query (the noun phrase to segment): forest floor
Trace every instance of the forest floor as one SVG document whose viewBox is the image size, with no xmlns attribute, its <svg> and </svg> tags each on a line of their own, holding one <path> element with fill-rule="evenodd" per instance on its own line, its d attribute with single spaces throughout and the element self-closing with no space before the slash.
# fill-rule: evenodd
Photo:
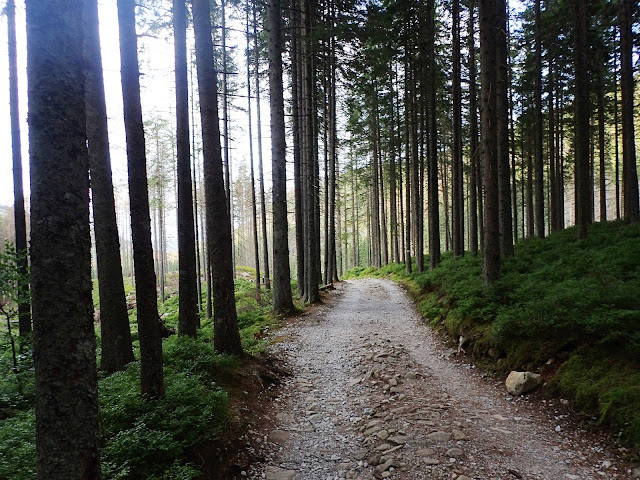
<svg viewBox="0 0 640 480">
<path fill-rule="evenodd" d="M 528 396 L 510 397 L 506 391 L 503 380 L 486 375 L 460 356 L 423 322 L 403 289 L 388 279 L 362 279 L 341 282 L 320 307 L 314 308 L 274 333 L 273 353 L 292 374 L 284 378 L 267 410 L 264 423 L 247 434 L 247 447 L 254 462 L 238 474 L 237 478 L 280 480 L 377 479 L 381 478 L 408 479 L 488 480 L 537 479 L 553 480 L 632 479 L 638 474 L 637 466 L 622 460 L 624 450 L 608 445 L 605 438 L 584 430 L 579 416 L 571 412 L 566 401 L 544 399 L 537 391 Z"/>
</svg>

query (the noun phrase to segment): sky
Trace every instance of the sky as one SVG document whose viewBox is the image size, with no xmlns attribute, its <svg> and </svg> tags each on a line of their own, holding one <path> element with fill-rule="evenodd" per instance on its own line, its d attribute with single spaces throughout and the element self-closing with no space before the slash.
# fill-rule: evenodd
<svg viewBox="0 0 640 480">
<path fill-rule="evenodd" d="M 103 63 L 114 185 L 125 188 L 127 179 L 125 134 L 123 120 L 116 2 L 111 0 L 99 0 L 99 12 Z M 175 100 L 172 39 L 142 36 L 139 43 L 143 116 L 145 121 L 155 115 L 170 119 L 175 109 Z M 9 107 L 8 57 L 6 48 L 7 28 L 6 16 L 0 16 L 0 73 L 0 113 L 0 205 L 11 205 L 13 201 L 13 188 Z M 28 136 L 26 120 L 27 113 L 26 44 L 24 0 L 17 0 L 16 4 L 21 131 L 25 193 L 29 192 L 28 161 Z M 230 119 L 236 126 L 233 136 L 239 140 L 232 145 L 232 164 L 236 171 L 239 164 L 247 161 L 248 151 L 245 128 L 238 126 L 246 121 L 243 113 L 231 112 Z M 270 178 L 270 168 L 268 114 L 268 104 L 263 97 L 262 103 L 263 147 L 265 158 L 265 178 Z M 231 31 L 227 42 L 231 46 L 237 45 L 236 54 L 241 79 L 245 78 L 246 66 L 243 62 L 245 44 L 244 35 Z M 241 107 L 246 108 L 246 97 L 237 97 Z M 266 87 L 266 81 L 262 80 L 262 89 Z M 238 95 L 246 95 L 246 91 L 239 91 Z M 254 104 L 254 122 L 255 126 L 255 108 Z M 236 27 L 242 29 L 244 25 Z"/>
</svg>

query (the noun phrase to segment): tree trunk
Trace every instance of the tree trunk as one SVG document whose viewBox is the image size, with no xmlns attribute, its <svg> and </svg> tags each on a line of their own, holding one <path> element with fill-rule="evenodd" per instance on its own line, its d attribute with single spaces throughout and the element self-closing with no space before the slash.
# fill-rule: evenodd
<svg viewBox="0 0 640 480">
<path fill-rule="evenodd" d="M 589 74 L 587 55 L 588 47 L 587 41 L 588 19 L 588 0 L 576 0 L 576 25 L 574 58 L 575 64 L 575 182 L 576 194 L 575 198 L 576 224 L 578 228 L 578 238 L 583 239 L 587 236 L 588 226 L 591 222 L 591 206 L 589 172 L 589 129 L 590 125 Z"/>
<path fill-rule="evenodd" d="M 196 247 L 194 227 L 193 195 L 191 185 L 188 106 L 187 57 L 186 35 L 187 23 L 187 9 L 184 0 L 173 0 L 173 22 L 175 50 L 176 114 L 177 166 L 177 181 L 178 195 L 177 216 L 179 268 L 179 305 L 178 334 L 195 337 L 198 324 L 197 308 L 198 300 L 198 291 L 196 273 Z"/>
<path fill-rule="evenodd" d="M 496 114 L 499 196 L 500 248 L 501 257 L 506 258 L 514 255 L 513 236 L 510 174 L 509 163 L 509 113 L 508 90 L 508 57 L 509 53 L 507 31 L 508 20 L 507 7 L 505 0 L 496 0 L 498 23 L 496 42 L 496 52 L 497 56 L 496 65 Z"/>
<path fill-rule="evenodd" d="M 615 73 L 614 74 L 615 81 L 614 98 L 614 134 L 615 156 L 615 180 L 616 214 L 616 219 L 621 219 L 621 200 L 620 177 L 620 162 L 619 135 L 618 90 L 618 81 L 617 70 L 614 66 Z"/>
<path fill-rule="evenodd" d="M 279 0 L 269 0 L 267 7 L 267 18 L 270 96 L 272 152 L 273 215 L 273 235 L 274 291 L 273 304 L 275 313 L 284 313 L 292 311 L 294 307 L 291 293 L 288 236 L 287 202 L 286 193 L 286 154 L 282 68 L 282 39 L 281 10 Z"/>
<path fill-rule="evenodd" d="M 468 44 L 469 58 L 469 113 L 470 177 L 470 250 L 473 256 L 477 256 L 478 251 L 479 218 L 478 211 L 478 203 L 481 193 L 481 182 L 479 163 L 478 128 L 477 86 L 476 81 L 477 74 L 476 61 L 475 30 L 475 0 L 471 0 L 469 6 Z"/>
<path fill-rule="evenodd" d="M 34 340 L 36 437 L 36 478 L 40 480 L 100 479 L 97 378 L 91 285 L 89 207 L 88 155 L 86 142 L 85 103 L 83 63 L 83 1 L 52 1 L 46 2 L 26 2 L 29 133 L 31 192 L 31 267 Z"/>
<path fill-rule="evenodd" d="M 634 93 L 633 54 L 633 33 L 632 29 L 633 19 L 633 0 L 620 0 L 619 18 L 620 28 L 620 45 L 622 124 L 623 192 L 623 214 L 625 219 L 632 221 L 640 221 L 640 213 L 637 170 L 635 146 L 634 119 Z"/>
<path fill-rule="evenodd" d="M 441 256 L 440 251 L 439 195 L 438 184 L 438 161 L 437 154 L 438 148 L 436 114 L 436 73 L 435 40 L 436 36 L 435 25 L 435 0 L 427 0 L 427 37 L 429 41 L 427 47 L 427 103 L 428 158 L 428 189 L 429 247 L 430 268 L 433 269 L 439 265 Z M 421 271 L 420 262 L 418 262 L 418 270 Z"/>
<path fill-rule="evenodd" d="M 460 22 L 460 0 L 453 0 L 452 7 L 452 33 L 453 41 L 452 50 L 453 72 L 452 85 L 453 107 L 452 156 L 452 232 L 453 250 L 454 256 L 464 256 L 464 190 L 462 144 L 462 104 L 461 81 Z"/>
<path fill-rule="evenodd" d="M 262 233 L 262 244 L 264 268 L 264 283 L 267 290 L 271 288 L 269 259 L 268 250 L 268 243 L 266 209 L 267 206 L 266 201 L 264 183 L 262 139 L 261 114 L 260 91 L 260 73 L 259 71 L 260 59 L 258 43 L 256 9 L 256 3 L 254 0 L 253 7 L 253 24 L 254 46 L 254 60 L 256 91 L 256 111 L 258 154 L 258 170 L 260 190 L 261 217 Z"/>
<path fill-rule="evenodd" d="M 131 0 L 117 0 L 120 42 L 121 72 L 129 180 L 129 191 L 136 290 L 137 314 L 141 359 L 141 385 L 142 393 L 151 397 L 158 397 L 164 395 L 163 365 L 161 333 L 157 304 L 156 278 L 154 268 L 147 177 L 145 142 L 141 110 L 137 42 L 135 27 L 135 2 Z"/>
<path fill-rule="evenodd" d="M 251 107 L 251 71 L 249 58 L 250 46 L 249 21 L 249 14 L 250 4 L 247 0 L 246 11 L 246 28 L 247 62 L 247 102 L 249 154 L 250 166 L 251 188 L 251 195 L 252 223 L 254 250 L 254 258 L 256 273 L 256 288 L 259 293 L 260 290 L 260 272 L 259 249 L 257 215 L 257 205 L 255 189 L 254 161 L 253 142 Z"/>
<path fill-rule="evenodd" d="M 99 285 L 101 342 L 102 348 L 101 369 L 109 373 L 122 370 L 127 363 L 134 361 L 134 357 L 124 287 L 112 179 L 106 109 L 99 34 L 98 6 L 96 0 L 90 0 L 85 3 L 84 14 L 86 127 L 88 140 L 94 226 Z"/>
<path fill-rule="evenodd" d="M 15 0 L 8 0 L 5 9 L 7 17 L 8 42 L 10 114 L 13 170 L 14 204 L 15 246 L 18 257 L 17 265 L 21 279 L 28 279 L 28 250 L 24 200 L 21 146 L 19 119 L 18 74 L 15 14 Z M 19 335 L 23 336 L 31 331 L 31 309 L 29 301 L 29 285 L 28 281 L 18 286 L 18 301 Z"/>
<path fill-rule="evenodd" d="M 213 315 L 214 325 L 214 347 L 216 352 L 234 355 L 242 355 L 242 350 L 237 319 L 234 290 L 231 224 L 225 191 L 218 110 L 217 74 L 213 61 L 213 45 L 211 34 L 210 8 L 208 0 L 192 0 L 198 82 L 199 87 L 203 145 L 204 178 L 206 195 L 205 203 L 208 247 L 214 309 Z"/>
<path fill-rule="evenodd" d="M 535 185 L 534 189 L 535 201 L 535 233 L 540 239 L 545 237 L 544 207 L 543 148 L 542 102 L 542 44 L 541 21 L 541 0 L 535 0 L 535 76 L 534 99 L 534 117 L 535 159 L 534 163 L 535 173 Z"/>
<path fill-rule="evenodd" d="M 495 283 L 500 277 L 500 233 L 499 210 L 499 186 L 498 179 L 497 132 L 496 85 L 497 61 L 496 30 L 499 26 L 497 4 L 497 0 L 480 0 L 479 7 L 481 58 L 481 88 L 482 106 L 481 112 L 482 124 L 482 157 L 483 161 L 485 194 L 484 203 L 484 217 L 485 221 L 484 238 L 483 280 L 486 285 Z"/>
</svg>

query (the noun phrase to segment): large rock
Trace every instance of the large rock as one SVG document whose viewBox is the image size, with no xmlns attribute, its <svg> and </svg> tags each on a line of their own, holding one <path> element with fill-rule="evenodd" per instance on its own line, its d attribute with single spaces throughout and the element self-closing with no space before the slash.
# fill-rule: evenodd
<svg viewBox="0 0 640 480">
<path fill-rule="evenodd" d="M 505 383 L 507 390 L 511 395 L 517 396 L 528 392 L 534 389 L 542 383 L 542 379 L 540 375 L 528 371 L 522 372 L 512 371 L 508 376 Z"/>
<path fill-rule="evenodd" d="M 265 476 L 266 480 L 294 480 L 296 475 L 296 471 L 283 469 L 278 467 L 272 466 L 267 466 L 265 470 Z"/>
</svg>

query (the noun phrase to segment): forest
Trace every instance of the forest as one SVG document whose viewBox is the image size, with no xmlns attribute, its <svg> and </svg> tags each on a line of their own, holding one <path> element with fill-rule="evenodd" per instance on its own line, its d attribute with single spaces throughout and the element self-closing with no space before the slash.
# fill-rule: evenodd
<svg viewBox="0 0 640 480">
<path fill-rule="evenodd" d="M 7 35 L 8 93 L 2 121 L 8 136 L 0 168 L 14 196 L 0 200 L 0 479 L 168 479 L 229 478 L 244 436 L 256 420 L 245 405 L 279 385 L 284 374 L 269 351 L 279 328 L 331 297 L 335 283 L 367 276 L 390 278 L 403 286 L 426 322 L 487 374 L 501 376 L 512 370 L 536 370 L 545 377 L 545 395 L 565 399 L 631 461 L 640 459 L 640 202 L 638 172 L 640 6 L 632 0 L 318 0 L 116 0 L 5 0 L 1 19 Z"/>
</svg>

